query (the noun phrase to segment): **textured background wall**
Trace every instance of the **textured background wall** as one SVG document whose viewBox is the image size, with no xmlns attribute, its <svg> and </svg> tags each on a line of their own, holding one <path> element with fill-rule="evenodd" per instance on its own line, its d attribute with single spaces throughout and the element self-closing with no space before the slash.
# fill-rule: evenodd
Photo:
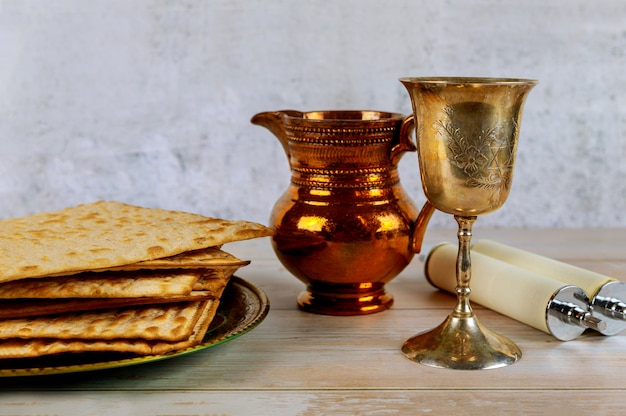
<svg viewBox="0 0 626 416">
<path fill-rule="evenodd" d="M 143 205 L 266 222 L 270 209 L 289 181 L 289 169 L 280 145 L 269 132 L 248 122 L 259 111 L 293 108 L 301 110 L 366 108 L 410 113 L 410 101 L 398 78 L 402 76 L 452 75 L 526 77 L 541 81 L 526 101 L 513 190 L 503 209 L 480 219 L 482 226 L 625 227 L 626 217 L 626 2 L 611 0 L 476 0 L 385 0 L 299 1 L 187 0 L 0 0 L 0 217 L 5 218 L 101 199 L 112 199 Z M 403 184 L 417 204 L 423 201 L 415 155 L 406 155 L 400 165 Z M 455 227 L 453 220 L 441 214 L 434 218 L 433 226 Z"/>
</svg>

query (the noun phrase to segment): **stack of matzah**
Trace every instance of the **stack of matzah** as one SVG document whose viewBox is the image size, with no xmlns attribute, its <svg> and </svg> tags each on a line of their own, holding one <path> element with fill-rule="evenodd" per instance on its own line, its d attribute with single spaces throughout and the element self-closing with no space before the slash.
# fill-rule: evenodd
<svg viewBox="0 0 626 416">
<path fill-rule="evenodd" d="M 262 225 L 245 221 L 230 221 L 181 212 L 138 207 L 117 202 L 102 201 L 56 211 L 0 221 L 0 358 L 34 357 L 52 354 L 86 352 L 129 352 L 143 355 L 159 354 L 194 346 L 201 342 L 216 312 L 219 300 L 229 279 L 238 268 L 250 263 L 239 259 L 220 249 L 226 243 L 271 235 L 272 231 Z"/>
</svg>

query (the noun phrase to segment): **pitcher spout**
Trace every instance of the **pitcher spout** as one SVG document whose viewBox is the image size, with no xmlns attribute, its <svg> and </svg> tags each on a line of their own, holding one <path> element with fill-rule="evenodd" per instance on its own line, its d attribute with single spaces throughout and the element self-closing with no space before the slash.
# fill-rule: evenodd
<svg viewBox="0 0 626 416">
<path fill-rule="evenodd" d="M 280 142 L 288 158 L 290 157 L 290 154 L 286 132 L 284 118 L 287 117 L 301 117 L 303 113 L 295 110 L 284 110 L 280 111 L 261 112 L 252 117 L 251 122 L 253 124 L 261 126 L 266 128 L 273 133 Z"/>
</svg>

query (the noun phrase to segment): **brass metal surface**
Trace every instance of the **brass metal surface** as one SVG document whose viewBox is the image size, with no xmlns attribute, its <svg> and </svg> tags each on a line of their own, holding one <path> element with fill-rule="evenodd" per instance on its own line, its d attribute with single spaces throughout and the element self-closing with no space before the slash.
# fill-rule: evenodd
<svg viewBox="0 0 626 416">
<path fill-rule="evenodd" d="M 384 311 L 392 305 L 393 298 L 385 289 L 385 285 L 405 268 L 421 246 L 421 239 L 433 209 L 428 202 L 420 213 L 401 185 L 396 164 L 405 153 L 416 151 L 411 136 L 413 129 L 413 118 L 394 113 L 374 111 L 348 110 L 303 112 L 292 110 L 259 113 L 252 118 L 252 123 L 266 127 L 279 139 L 289 161 L 291 180 L 288 188 L 272 208 L 270 223 L 277 231 L 271 243 L 279 260 L 289 271 L 307 286 L 298 299 L 299 308 L 310 312 L 333 315 L 358 315 Z"/>
<path fill-rule="evenodd" d="M 510 79 L 452 78 L 404 78 L 400 80 L 408 90 L 411 97 L 417 134 L 418 157 L 423 188 L 428 199 L 436 208 L 449 214 L 471 216 L 486 214 L 498 209 L 508 197 L 512 180 L 522 111 L 525 97 L 536 82 L 527 80 Z"/>
<path fill-rule="evenodd" d="M 477 216 L 493 212 L 502 206 L 508 196 L 513 175 L 521 115 L 525 98 L 537 81 L 517 79 L 470 78 L 404 78 L 399 79 L 407 89 L 412 103 L 417 142 L 417 148 L 422 186 L 428 200 L 437 209 L 453 215 L 458 224 L 459 248 L 456 269 L 457 288 L 457 305 L 447 319 L 438 327 L 405 341 L 402 350 L 408 358 L 429 366 L 457 369 L 491 369 L 513 364 L 521 358 L 521 351 L 511 340 L 490 331 L 480 325 L 470 305 L 471 258 L 470 251 L 473 224 Z"/>
</svg>

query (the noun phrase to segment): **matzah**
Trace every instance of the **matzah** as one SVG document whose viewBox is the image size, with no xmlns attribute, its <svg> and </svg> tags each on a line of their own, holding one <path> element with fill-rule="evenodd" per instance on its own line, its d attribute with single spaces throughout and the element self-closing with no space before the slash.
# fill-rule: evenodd
<svg viewBox="0 0 626 416">
<path fill-rule="evenodd" d="M 161 354 L 194 346 L 201 342 L 217 310 L 221 296 L 230 278 L 237 269 L 250 263 L 221 250 L 224 243 L 271 235 L 274 231 L 259 224 L 245 221 L 230 221 L 181 212 L 138 207 L 121 203 L 101 201 L 53 212 L 0 221 L 0 358 L 19 358 L 71 352 L 129 352 L 139 354 Z"/>
<path fill-rule="evenodd" d="M 29 318 L 20 318 L 4 320 L 0 328 L 0 339 L 19 338 L 93 339 L 106 340 L 125 338 L 132 338 L 154 340 L 178 341 L 188 338 L 199 316 L 202 301 L 192 302 L 172 303 L 164 305 L 153 305 L 96 311 L 60 314 L 53 317 L 48 316 Z"/>
<path fill-rule="evenodd" d="M 230 242 L 272 235 L 272 230 L 260 224 L 246 221 L 235 221 L 213 218 L 185 212 L 140 207 L 113 201 L 99 201 L 53 212 L 33 214 L 25 217 L 0 220 L 0 282 L 63 273 L 72 273 L 113 267 L 172 256 L 188 251 L 220 246 Z"/>
<path fill-rule="evenodd" d="M 238 259 L 233 255 L 215 247 L 209 247 L 209 248 L 182 253 L 174 256 L 151 260 L 137 262 L 135 263 L 107 269 L 113 271 L 118 270 L 123 271 L 165 269 L 213 268 L 218 268 L 233 267 L 237 268 L 248 265 L 250 261 Z"/>
<path fill-rule="evenodd" d="M 185 269 L 216 268 L 239 268 L 247 265 L 251 262 L 247 260 L 242 260 L 216 247 L 209 247 L 207 248 L 181 253 L 177 255 L 152 260 L 140 261 L 135 263 L 91 270 L 94 272 L 103 272 L 124 271 Z M 59 272 L 61 273 L 49 274 L 43 277 L 69 276 L 78 272 Z"/>
<path fill-rule="evenodd" d="M 93 273 L 86 272 L 69 276 L 25 279 L 7 282 L 0 284 L 0 299 L 31 298 L 115 298 L 171 296 L 188 294 L 205 271 L 195 269 L 183 271 L 135 272 Z"/>
<path fill-rule="evenodd" d="M 196 301 L 201 300 L 218 299 L 217 295 L 211 291 L 200 291 L 193 291 L 186 295 L 180 295 L 164 297 L 113 298 L 66 299 L 16 299 L 0 301 L 0 319 L 19 318 L 61 314 L 61 313 L 100 310 L 142 305 L 154 305 L 166 303 Z"/>
<path fill-rule="evenodd" d="M 195 346 L 201 342 L 216 312 L 223 292 L 232 273 L 219 269 L 204 269 L 196 283 L 211 290 L 199 292 L 191 291 L 189 295 L 196 293 L 203 293 L 205 297 L 200 301 L 168 303 L 159 304 L 164 298 L 157 300 L 150 298 L 153 302 L 144 306 L 135 305 L 119 309 L 107 307 L 118 301 L 133 301 L 133 298 L 109 299 L 110 304 L 102 309 L 47 315 L 37 315 L 25 318 L 16 318 L 0 320 L 0 358 L 23 358 L 62 353 L 103 352 L 135 353 L 141 355 L 165 353 Z M 84 299 L 83 301 L 96 303 L 106 301 L 102 299 Z M 81 305 L 66 304 L 65 306 L 81 307 Z M 52 299 L 41 299 L 46 302 L 52 302 Z M 72 298 L 69 302 L 81 302 Z"/>
<path fill-rule="evenodd" d="M 212 303 L 206 302 L 199 318 L 189 337 L 185 340 L 172 342 L 134 339 L 93 340 L 69 339 L 65 340 L 48 338 L 26 339 L 13 338 L 5 341 L 0 341 L 0 359 L 13 358 L 29 358 L 47 355 L 65 353 L 98 352 L 128 352 L 141 355 L 162 354 L 195 346 L 201 342 L 217 309 L 216 301 Z"/>
</svg>

